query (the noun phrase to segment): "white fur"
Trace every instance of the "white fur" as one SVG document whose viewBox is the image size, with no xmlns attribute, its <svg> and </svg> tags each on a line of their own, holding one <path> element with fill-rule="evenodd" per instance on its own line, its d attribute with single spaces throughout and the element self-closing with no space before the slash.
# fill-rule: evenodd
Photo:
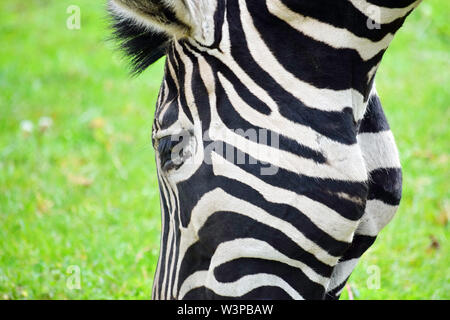
<svg viewBox="0 0 450 320">
<path fill-rule="evenodd" d="M 408 6 L 404 8 L 391 8 L 376 6 L 365 0 L 350 0 L 350 1 L 354 7 L 374 21 L 376 23 L 381 24 L 385 24 L 390 23 L 401 17 L 405 15 L 410 11 L 419 5 L 422 0 L 418 0 Z"/>
<path fill-rule="evenodd" d="M 214 40 L 214 25 L 213 18 L 217 2 L 216 0 L 186 0 L 186 8 L 181 0 L 165 0 L 166 5 L 172 8 L 177 18 L 191 28 L 191 30 L 184 28 L 174 24 L 161 24 L 158 20 L 139 11 L 134 8 L 131 8 L 125 5 L 118 0 L 109 0 L 109 8 L 120 17 L 127 18 L 131 18 L 135 23 L 152 31 L 163 32 L 177 39 L 188 37 L 193 37 L 198 41 L 205 44 L 211 44 Z"/>
</svg>

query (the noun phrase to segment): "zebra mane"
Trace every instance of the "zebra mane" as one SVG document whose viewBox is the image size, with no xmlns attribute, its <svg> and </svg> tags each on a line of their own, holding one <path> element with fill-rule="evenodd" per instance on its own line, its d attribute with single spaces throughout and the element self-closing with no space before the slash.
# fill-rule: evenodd
<svg viewBox="0 0 450 320">
<path fill-rule="evenodd" d="M 121 16 L 110 9 L 111 22 L 111 26 L 113 30 L 113 39 L 118 42 L 120 48 L 129 59 L 131 66 L 131 72 L 133 75 L 137 75 L 141 73 L 151 65 L 166 54 L 166 49 L 170 42 L 169 36 L 162 32 L 151 30 L 140 24 L 131 18 Z"/>
</svg>

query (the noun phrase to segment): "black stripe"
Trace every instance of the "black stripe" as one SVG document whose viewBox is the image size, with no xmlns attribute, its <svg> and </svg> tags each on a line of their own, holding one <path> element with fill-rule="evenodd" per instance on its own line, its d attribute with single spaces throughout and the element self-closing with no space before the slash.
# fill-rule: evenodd
<svg viewBox="0 0 450 320">
<path fill-rule="evenodd" d="M 221 68 L 220 70 L 223 75 L 231 84 L 236 92 L 242 100 L 247 103 L 247 105 L 264 115 L 270 115 L 272 111 L 267 105 L 254 95 L 250 91 L 247 87 L 236 75 L 231 69 L 227 68 Z M 221 91 L 216 93 L 220 102 L 220 98 L 226 95 L 220 83 L 217 74 L 215 78 L 216 80 L 216 87 L 220 86 Z"/>
<path fill-rule="evenodd" d="M 232 297 L 222 296 L 215 293 L 211 290 L 202 286 L 191 290 L 184 296 L 183 300 L 292 300 L 292 297 L 288 294 L 282 289 L 278 287 L 272 286 L 262 286 L 255 289 L 241 296 L 237 297 Z"/>
<path fill-rule="evenodd" d="M 345 261 L 353 259 L 360 258 L 372 245 L 375 241 L 376 237 L 355 234 L 354 238 L 353 239 L 352 244 L 341 259 L 339 260 L 341 261 Z"/>
<path fill-rule="evenodd" d="M 186 70 L 185 69 L 184 64 L 176 49 L 172 46 L 170 53 L 169 58 L 175 58 L 171 62 L 177 75 L 177 78 L 180 92 L 178 92 L 180 100 L 181 107 L 189 120 L 194 123 L 192 115 L 187 103 L 185 92 L 186 92 L 185 87 L 186 86 L 185 81 Z M 190 59 L 185 54 L 184 59 Z M 177 60 L 178 68 L 176 64 L 172 63 Z"/>
<path fill-rule="evenodd" d="M 367 2 L 371 3 L 371 4 L 383 7 L 390 8 L 405 8 L 417 1 L 418 0 L 367 0 Z"/>
<path fill-rule="evenodd" d="M 262 3 L 249 1 L 247 6 L 253 18 L 253 22 L 261 37 L 279 62 L 297 78 L 309 83 L 318 88 L 324 89 L 343 90 L 353 88 L 365 96 L 368 83 L 367 75 L 372 68 L 378 64 L 384 52 L 384 49 L 368 61 L 364 61 L 356 50 L 348 48 L 337 49 L 321 41 L 316 40 L 294 29 L 286 22 L 270 14 L 265 1 Z M 232 35 L 231 40 L 237 42 L 237 37 Z M 237 23 L 238 17 L 233 17 L 233 23 Z M 280 42 L 280 34 L 284 39 Z M 240 42 L 246 41 L 243 37 Z M 251 38 L 246 40 L 250 42 Z"/>
<path fill-rule="evenodd" d="M 381 101 L 377 95 L 372 95 L 369 99 L 366 112 L 361 122 L 358 133 L 375 133 L 390 130 L 390 128 L 382 107 Z"/>
<path fill-rule="evenodd" d="M 368 199 L 369 200 L 375 199 L 380 200 L 387 204 L 395 206 L 399 205 L 401 199 L 402 193 L 402 172 L 400 168 L 382 168 L 370 172 L 369 192 Z"/>
<path fill-rule="evenodd" d="M 255 274 L 261 273 L 274 275 L 282 279 L 304 298 L 309 300 L 313 299 L 315 300 L 322 299 L 325 293 L 325 289 L 323 286 L 312 281 L 300 269 L 281 262 L 254 258 L 240 258 L 225 263 L 215 268 L 214 273 L 217 281 L 224 283 L 234 282 L 245 276 Z"/>
<path fill-rule="evenodd" d="M 180 44 L 183 48 L 184 53 L 191 61 L 193 65 L 191 87 L 193 93 L 195 104 L 197 111 L 201 118 L 202 132 L 208 131 L 211 120 L 211 109 L 209 99 L 209 95 L 207 89 L 203 80 L 200 73 L 198 58 L 193 54 L 186 47 L 186 42 L 180 42 Z"/>
<path fill-rule="evenodd" d="M 347 278 L 340 284 L 337 287 L 326 293 L 325 298 L 325 300 L 338 300 L 340 297 L 340 293 L 341 291 L 345 286 L 348 280 L 348 278 Z"/>
<path fill-rule="evenodd" d="M 372 12 L 362 13 L 348 1 L 324 0 L 307 1 L 289 0 L 281 0 L 285 5 L 293 11 L 331 25 L 337 28 L 344 28 L 359 37 L 363 37 L 375 42 L 381 40 L 389 33 L 395 33 L 402 25 L 405 17 L 401 17 L 390 23 L 386 24 L 381 24 L 375 28 L 368 28 L 368 15 Z M 392 4 L 397 5 L 397 1 L 388 0 Z M 369 1 L 373 3 L 375 1 Z"/>
</svg>

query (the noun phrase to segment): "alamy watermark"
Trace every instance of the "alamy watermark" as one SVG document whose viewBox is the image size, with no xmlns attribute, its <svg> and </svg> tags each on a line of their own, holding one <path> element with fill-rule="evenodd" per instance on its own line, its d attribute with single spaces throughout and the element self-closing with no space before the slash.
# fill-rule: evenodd
<svg viewBox="0 0 450 320">
<path fill-rule="evenodd" d="M 381 29 L 381 25 L 380 25 L 379 21 L 381 21 L 381 12 L 379 7 L 373 5 L 369 5 L 366 13 L 368 17 L 366 24 L 367 28 L 370 30 L 377 29 Z"/>
<path fill-rule="evenodd" d="M 81 28 L 81 10 L 79 6 L 75 5 L 71 5 L 67 7 L 66 12 L 69 16 L 66 21 L 66 25 L 67 29 L 72 30 L 80 30 Z"/>
<path fill-rule="evenodd" d="M 280 138 L 278 133 L 264 129 L 256 129 L 252 128 L 245 130 L 240 128 L 233 130 L 226 128 L 220 129 L 208 130 L 203 133 L 202 142 L 200 146 L 192 132 L 184 131 L 170 136 L 171 141 L 175 144 L 171 151 L 170 161 L 178 166 L 186 164 L 196 165 L 199 159 L 193 155 L 198 151 L 198 148 L 203 148 L 204 157 L 200 160 L 209 165 L 218 166 L 229 164 L 242 165 L 257 165 L 261 175 L 274 175 L 279 171 L 279 166 L 274 164 L 279 164 L 280 156 Z"/>
<path fill-rule="evenodd" d="M 75 265 L 71 265 L 66 269 L 66 273 L 68 276 L 66 280 L 66 287 L 70 290 L 81 290 L 81 269 L 79 266 Z"/>
<path fill-rule="evenodd" d="M 371 265 L 367 267 L 366 272 L 368 276 L 366 283 L 368 289 L 373 290 L 379 290 L 381 287 L 381 271 L 379 266 L 375 265 Z"/>
</svg>

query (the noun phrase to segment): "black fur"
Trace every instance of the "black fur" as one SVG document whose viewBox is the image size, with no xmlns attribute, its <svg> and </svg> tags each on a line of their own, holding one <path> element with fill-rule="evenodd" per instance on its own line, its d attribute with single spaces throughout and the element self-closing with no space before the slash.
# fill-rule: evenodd
<svg viewBox="0 0 450 320">
<path fill-rule="evenodd" d="M 170 41 L 169 37 L 163 33 L 149 30 L 139 25 L 131 19 L 120 17 L 115 13 L 110 10 L 110 14 L 112 18 L 111 26 L 113 30 L 114 39 L 119 43 L 120 47 L 130 59 L 133 76 L 139 74 L 166 54 L 166 49 Z"/>
</svg>

